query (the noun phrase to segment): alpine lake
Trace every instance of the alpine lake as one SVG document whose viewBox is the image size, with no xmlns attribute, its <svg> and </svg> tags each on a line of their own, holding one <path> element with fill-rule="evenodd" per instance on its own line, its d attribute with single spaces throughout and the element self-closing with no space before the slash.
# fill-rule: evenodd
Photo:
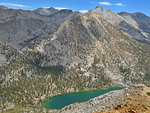
<svg viewBox="0 0 150 113">
<path fill-rule="evenodd" d="M 78 103 L 87 101 L 95 97 L 97 97 L 103 95 L 107 93 L 115 90 L 120 90 L 124 88 L 118 87 L 113 87 L 111 88 L 105 89 L 101 89 L 88 91 L 84 91 L 78 92 L 68 93 L 60 95 L 54 96 L 45 101 L 42 102 L 42 107 L 49 109 L 55 109 L 59 110 L 71 104 L 78 102 Z"/>
</svg>

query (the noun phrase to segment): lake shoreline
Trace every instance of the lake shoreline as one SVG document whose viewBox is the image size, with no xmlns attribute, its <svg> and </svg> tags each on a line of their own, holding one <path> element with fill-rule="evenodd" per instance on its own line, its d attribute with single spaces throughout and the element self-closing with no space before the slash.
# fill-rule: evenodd
<svg viewBox="0 0 150 113">
<path fill-rule="evenodd" d="M 87 101 L 98 96 L 103 95 L 109 92 L 116 90 L 120 90 L 124 88 L 125 87 L 121 87 L 117 86 L 115 87 L 103 88 L 90 90 L 86 91 L 87 90 L 83 91 L 73 92 L 61 94 L 50 97 L 49 99 L 42 102 L 41 104 L 43 108 L 48 109 L 55 110 L 59 110 L 67 106 L 69 106 L 69 105 L 77 102 L 80 103 Z M 63 100 L 63 98 L 67 98 L 67 100 L 70 98 L 65 97 L 68 95 L 68 96 L 73 95 L 76 96 L 71 98 L 72 99 L 73 103 L 68 104 L 61 108 L 61 107 L 60 108 L 58 107 L 59 103 L 58 104 L 58 105 L 54 102 L 59 101 L 62 99 L 64 103 L 65 103 L 66 100 Z M 82 97 L 80 101 L 80 99 L 76 101 L 73 99 L 72 98 L 80 98 L 80 96 Z M 54 109 L 55 107 L 53 106 L 55 105 L 51 103 L 55 103 L 58 108 Z M 57 98 L 60 98 L 60 100 L 57 100 Z M 52 99 L 56 99 L 55 101 Z M 83 99 L 84 97 L 85 99 L 85 100 Z M 59 105 L 61 106 L 62 106 L 63 105 Z M 84 95 L 86 96 L 83 96 Z M 51 104 L 53 105 L 50 105 Z"/>
</svg>

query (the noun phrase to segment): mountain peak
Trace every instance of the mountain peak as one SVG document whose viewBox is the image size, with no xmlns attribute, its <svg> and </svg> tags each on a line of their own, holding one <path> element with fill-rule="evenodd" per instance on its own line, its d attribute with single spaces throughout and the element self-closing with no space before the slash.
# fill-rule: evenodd
<svg viewBox="0 0 150 113">
<path fill-rule="evenodd" d="M 98 6 L 94 9 L 101 10 L 107 10 L 102 7 Z"/>
<path fill-rule="evenodd" d="M 142 17 L 148 18 L 150 17 L 140 12 L 136 12 L 134 13 L 133 14 L 139 17 L 141 17 L 144 18 Z"/>
<path fill-rule="evenodd" d="M 121 13 L 117 13 L 122 16 L 122 15 L 126 16 L 124 15 L 131 15 L 134 16 L 132 15 L 136 16 L 141 17 L 139 16 L 144 17 L 148 17 L 148 16 L 140 12 L 131 13 L 125 12 L 119 12 Z"/>
<path fill-rule="evenodd" d="M 50 8 L 39 8 L 33 11 L 41 15 L 47 15 L 45 16 L 50 15 L 51 15 L 57 12 L 58 12 L 58 10 L 52 7 L 48 7 Z"/>
<path fill-rule="evenodd" d="M 124 14 L 129 14 L 126 12 L 121 12 L 117 14 L 121 15 Z"/>
<path fill-rule="evenodd" d="M 93 10 L 92 10 L 88 13 L 94 13 L 98 14 L 103 18 L 107 20 L 109 22 L 114 25 L 121 21 L 122 19 L 119 15 L 111 11 L 98 6 L 99 7 L 97 7 Z"/>
<path fill-rule="evenodd" d="M 8 9 L 8 8 L 4 6 L 0 6 L 0 9 Z"/>
<path fill-rule="evenodd" d="M 90 11 L 90 12 L 94 12 L 97 13 L 95 12 L 99 13 L 104 11 L 108 11 L 109 10 L 102 8 L 104 7 L 97 6 L 96 8 Z"/>
<path fill-rule="evenodd" d="M 68 13 L 72 13 L 73 11 L 69 9 L 63 9 L 59 11 L 61 12 Z"/>
</svg>

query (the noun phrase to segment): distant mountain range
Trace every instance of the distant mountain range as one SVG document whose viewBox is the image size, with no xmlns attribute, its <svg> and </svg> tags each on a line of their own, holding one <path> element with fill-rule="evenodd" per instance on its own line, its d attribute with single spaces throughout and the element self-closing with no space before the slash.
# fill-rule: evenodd
<svg viewBox="0 0 150 113">
<path fill-rule="evenodd" d="M 141 13 L 133 13 L 133 14 L 122 12 L 118 14 L 100 7 L 94 9 L 85 14 L 81 14 L 80 12 L 74 12 L 68 9 L 60 10 L 53 8 L 40 8 L 33 11 L 17 10 L 11 9 L 1 6 L 0 9 L 0 83 L 0 91 L 3 98 L 0 98 L 1 104 L 0 110 L 2 111 L 19 105 L 28 107 L 28 105 L 34 106 L 32 105 L 38 106 L 41 101 L 58 94 L 70 92 L 117 86 L 129 86 L 135 84 L 146 84 L 150 83 L 150 17 L 149 17 Z"/>
</svg>

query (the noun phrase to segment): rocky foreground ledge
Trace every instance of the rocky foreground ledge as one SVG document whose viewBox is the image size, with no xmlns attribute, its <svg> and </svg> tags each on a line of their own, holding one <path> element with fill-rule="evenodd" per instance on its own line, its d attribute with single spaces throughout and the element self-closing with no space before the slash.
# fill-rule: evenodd
<svg viewBox="0 0 150 113">
<path fill-rule="evenodd" d="M 116 113 L 120 110 L 122 110 L 121 113 L 126 113 L 130 112 L 135 113 L 138 111 L 139 113 L 143 113 L 144 112 L 149 113 L 150 111 L 150 87 L 143 85 L 135 85 L 137 86 L 132 86 L 121 90 L 115 91 L 113 91 L 104 95 L 97 97 L 88 101 L 84 103 L 76 103 L 66 107 L 62 109 L 59 113 L 94 113 Z M 108 111 L 110 110 L 115 110 L 113 111 Z"/>
</svg>

